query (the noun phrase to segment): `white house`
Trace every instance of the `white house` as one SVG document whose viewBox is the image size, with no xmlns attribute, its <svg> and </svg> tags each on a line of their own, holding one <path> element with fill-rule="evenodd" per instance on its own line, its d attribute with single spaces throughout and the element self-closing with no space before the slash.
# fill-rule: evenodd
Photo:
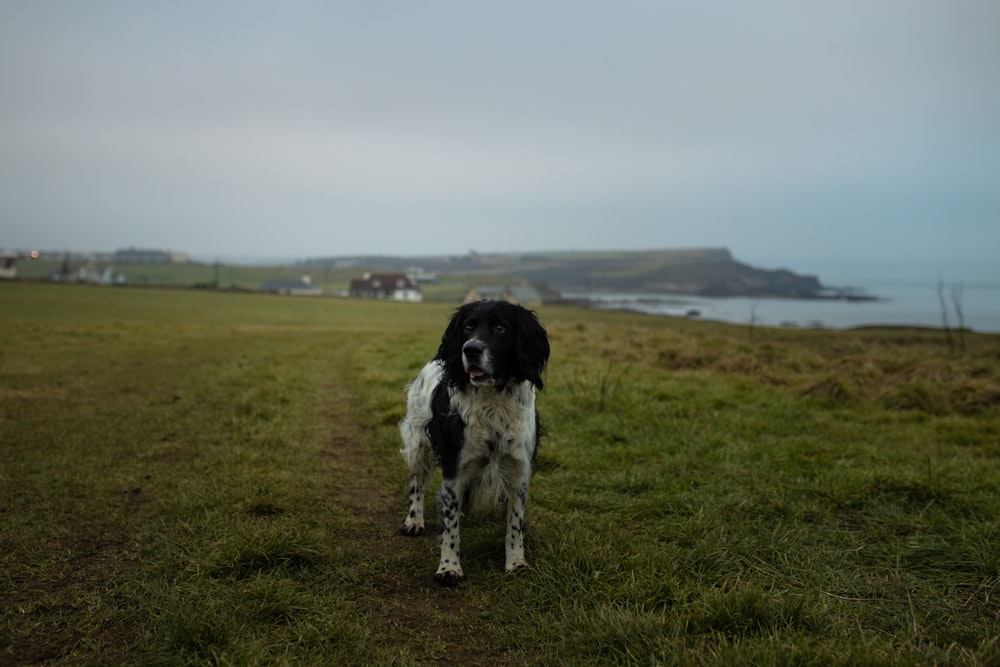
<svg viewBox="0 0 1000 667">
<path fill-rule="evenodd" d="M 365 273 L 361 279 L 351 280 L 349 294 L 353 297 L 383 299 L 388 299 L 400 301 L 419 302 L 423 299 L 422 293 L 414 280 L 405 273 Z"/>
</svg>

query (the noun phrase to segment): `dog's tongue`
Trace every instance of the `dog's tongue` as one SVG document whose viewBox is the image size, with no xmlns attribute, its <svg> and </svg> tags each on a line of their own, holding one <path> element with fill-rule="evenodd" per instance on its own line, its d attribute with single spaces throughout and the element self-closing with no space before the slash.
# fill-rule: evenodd
<svg viewBox="0 0 1000 667">
<path fill-rule="evenodd" d="M 469 373 L 470 377 L 474 378 L 478 378 L 482 377 L 486 375 L 485 371 L 479 368 L 474 367 L 469 369 Z"/>
</svg>

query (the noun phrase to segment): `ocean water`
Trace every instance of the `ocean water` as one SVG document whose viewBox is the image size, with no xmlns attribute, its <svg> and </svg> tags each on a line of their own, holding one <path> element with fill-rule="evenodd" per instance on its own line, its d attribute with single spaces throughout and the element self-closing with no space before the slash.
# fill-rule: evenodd
<svg viewBox="0 0 1000 667">
<path fill-rule="evenodd" d="M 623 309 L 656 315 L 695 316 L 702 319 L 774 327 L 806 327 L 838 329 L 874 325 L 905 325 L 931 327 L 942 327 L 942 307 L 937 283 L 885 283 L 865 285 L 865 293 L 879 298 L 873 301 L 810 300 L 775 298 L 712 297 L 676 295 L 571 293 L 563 295 L 568 298 L 587 300 L 597 307 Z M 1000 283 L 979 283 L 962 285 L 959 297 L 965 327 L 980 332 L 1000 332 Z M 952 295 L 952 285 L 945 285 L 944 293 L 949 326 L 956 327 L 960 324 Z"/>
</svg>

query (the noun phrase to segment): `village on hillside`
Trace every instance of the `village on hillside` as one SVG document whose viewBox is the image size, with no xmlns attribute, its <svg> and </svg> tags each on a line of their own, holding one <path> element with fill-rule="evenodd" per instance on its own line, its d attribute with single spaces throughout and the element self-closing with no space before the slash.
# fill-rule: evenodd
<svg viewBox="0 0 1000 667">
<path fill-rule="evenodd" d="M 188 254 L 155 249 L 132 248 L 88 255 L 68 253 L 44 253 L 36 250 L 23 252 L 0 252 L 0 280 L 32 279 L 59 283 L 111 286 L 132 285 L 148 286 L 158 284 L 149 277 L 151 267 L 160 267 L 160 276 L 169 271 L 170 266 L 194 265 Z M 325 290 L 315 282 L 309 269 L 286 277 L 267 279 L 252 289 L 266 293 L 289 296 L 327 296 L 398 301 L 415 303 L 425 300 L 422 287 L 438 282 L 438 274 L 413 265 L 402 271 L 379 271 L 359 270 L 346 289 Z M 487 283 L 468 286 L 461 301 L 468 302 L 483 299 L 500 299 L 528 305 L 540 303 L 542 298 L 538 291 L 525 281 L 510 283 Z M 36 271 L 22 273 L 17 269 L 45 257 L 51 269 L 41 275 Z M 217 275 L 215 280 L 194 285 L 198 287 L 218 286 L 220 282 Z M 215 264 L 217 272 L 221 265 Z"/>
</svg>

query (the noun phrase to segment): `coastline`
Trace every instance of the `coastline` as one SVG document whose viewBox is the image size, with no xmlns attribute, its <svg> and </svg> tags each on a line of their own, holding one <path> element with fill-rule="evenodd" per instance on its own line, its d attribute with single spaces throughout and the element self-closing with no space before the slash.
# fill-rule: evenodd
<svg viewBox="0 0 1000 667">
<path fill-rule="evenodd" d="M 637 292 L 566 292 L 562 300 L 586 307 L 625 310 L 653 315 L 720 321 L 735 324 L 782 328 L 844 329 L 864 327 L 903 327 L 943 328 L 942 308 L 936 286 L 924 283 L 873 285 L 869 298 L 800 298 L 781 296 L 759 297 Z M 977 332 L 1000 334 L 1000 284 L 987 283 L 965 287 L 962 296 L 962 323 L 956 315 L 953 304 L 949 301 L 947 314 L 950 328 L 962 327 Z"/>
</svg>

